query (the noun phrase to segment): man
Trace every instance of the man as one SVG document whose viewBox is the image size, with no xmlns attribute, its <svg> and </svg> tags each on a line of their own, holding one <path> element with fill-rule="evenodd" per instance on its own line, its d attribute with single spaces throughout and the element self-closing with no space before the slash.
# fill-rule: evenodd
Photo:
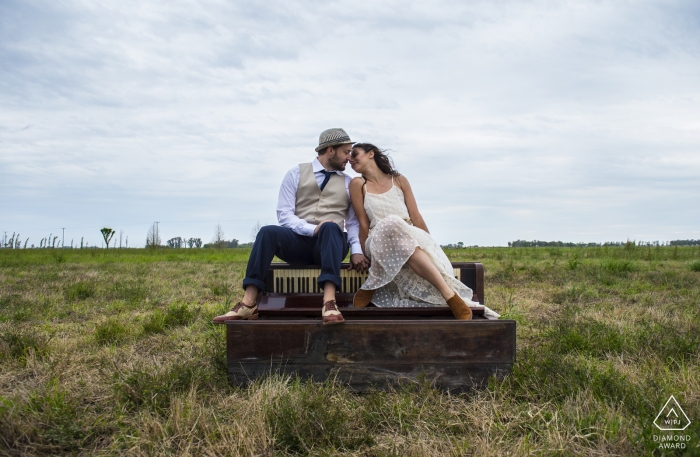
<svg viewBox="0 0 700 457">
<path fill-rule="evenodd" d="M 351 248 L 351 267 L 361 271 L 369 268 L 369 260 L 363 255 L 359 239 L 359 224 L 350 203 L 348 188 L 351 178 L 343 172 L 349 159 L 353 142 L 342 128 L 332 128 L 321 133 L 316 151 L 319 155 L 313 162 L 301 164 L 288 171 L 282 182 L 278 198 L 277 213 L 279 226 L 265 226 L 260 229 L 251 252 L 243 285 L 245 293 L 243 299 L 226 314 L 214 318 L 213 323 L 223 323 L 227 320 L 254 319 L 258 317 L 256 298 L 259 292 L 265 289 L 264 279 L 274 255 L 291 264 L 315 264 L 322 268 L 317 282 L 323 289 L 322 319 L 324 324 L 335 324 L 345 322 L 335 302 L 335 294 L 340 285 L 340 274 L 341 262 Z"/>
</svg>

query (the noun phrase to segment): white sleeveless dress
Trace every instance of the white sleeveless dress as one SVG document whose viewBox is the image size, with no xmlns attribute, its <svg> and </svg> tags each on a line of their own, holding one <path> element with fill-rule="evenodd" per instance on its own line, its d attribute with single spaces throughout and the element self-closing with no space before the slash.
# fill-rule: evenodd
<svg viewBox="0 0 700 457">
<path fill-rule="evenodd" d="M 365 244 L 365 252 L 371 260 L 371 266 L 368 277 L 361 288 L 367 290 L 376 290 L 371 302 L 380 307 L 414 307 L 447 306 L 445 300 L 437 289 L 410 269 L 406 263 L 417 247 L 426 252 L 440 272 L 448 285 L 457 292 L 467 305 L 476 306 L 481 304 L 471 301 L 473 294 L 472 290 L 454 277 L 453 268 L 448 258 L 430 234 L 412 224 L 409 217 L 402 190 L 394 184 L 389 191 L 379 194 L 365 192 L 364 207 L 370 222 L 369 236 Z M 487 308 L 485 314 L 498 318 L 498 314 Z"/>
</svg>

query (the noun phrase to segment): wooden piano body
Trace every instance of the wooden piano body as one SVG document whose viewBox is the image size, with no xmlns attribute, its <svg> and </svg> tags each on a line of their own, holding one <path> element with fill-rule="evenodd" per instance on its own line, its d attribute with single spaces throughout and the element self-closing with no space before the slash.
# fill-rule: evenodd
<svg viewBox="0 0 700 457">
<path fill-rule="evenodd" d="M 322 295 L 315 284 L 319 271 L 318 267 L 297 267 L 284 264 L 273 264 L 266 278 L 267 292 L 259 297 L 259 319 L 251 321 L 227 321 L 227 360 L 230 382 L 242 385 L 269 373 L 288 373 L 319 381 L 333 377 L 360 392 L 418 380 L 422 377 L 434 382 L 436 386 L 447 390 L 462 391 L 484 383 L 492 375 L 500 377 L 510 372 L 515 359 L 515 321 L 491 319 L 484 316 L 483 306 L 472 309 L 474 316 L 471 321 L 456 321 L 448 307 L 400 308 L 352 308 L 352 297 L 367 275 L 344 269 L 341 275 L 342 286 L 336 297 L 338 305 L 346 321 L 342 324 L 323 326 L 321 322 Z M 474 301 L 484 304 L 483 266 L 479 263 L 453 263 L 455 276 L 474 291 Z"/>
</svg>

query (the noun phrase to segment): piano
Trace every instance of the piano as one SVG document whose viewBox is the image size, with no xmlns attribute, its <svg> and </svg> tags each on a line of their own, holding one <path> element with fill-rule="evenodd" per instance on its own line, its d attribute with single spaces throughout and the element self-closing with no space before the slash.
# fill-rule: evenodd
<svg viewBox="0 0 700 457">
<path fill-rule="evenodd" d="M 429 379 L 439 388 L 452 391 L 464 391 L 484 384 L 490 376 L 502 377 L 511 372 L 515 357 L 516 321 L 490 318 L 484 315 L 484 270 L 482 264 L 473 262 L 453 263 L 454 276 L 474 291 L 473 300 L 482 306 L 472 307 L 473 319 L 469 321 L 456 321 L 448 307 L 384 308 L 370 307 L 358 309 L 352 307 L 352 297 L 366 279 L 366 275 L 347 268 L 345 263 L 341 272 L 341 287 L 335 298 L 346 322 L 338 325 L 323 326 L 321 320 L 322 294 L 315 281 L 321 270 L 316 266 L 295 266 L 282 263 L 273 263 L 265 279 L 267 291 L 258 297 L 259 319 L 251 321 L 226 321 L 229 382 L 242 385 L 271 373 L 285 373 L 319 381 L 332 377 L 359 392 L 375 389 L 380 390 L 424 378 Z"/>
</svg>

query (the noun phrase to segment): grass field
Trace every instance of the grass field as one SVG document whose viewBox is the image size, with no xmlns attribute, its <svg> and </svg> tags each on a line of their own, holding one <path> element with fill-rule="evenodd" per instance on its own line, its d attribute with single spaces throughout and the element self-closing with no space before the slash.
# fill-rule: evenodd
<svg viewBox="0 0 700 457">
<path fill-rule="evenodd" d="M 359 456 L 558 455 L 700 455 L 700 247 L 639 247 L 632 245 L 619 248 L 478 248 L 447 251 L 453 261 L 481 261 L 486 267 L 486 305 L 518 322 L 518 353 L 513 375 L 470 394 L 450 395 L 431 389 L 429 380 L 391 392 L 357 395 L 332 382 L 317 384 L 277 377 L 266 378 L 245 390 L 226 384 L 224 329 L 209 322 L 242 297 L 240 285 L 249 251 L 241 249 L 208 250 L 0 250 L 0 455 L 355 455 Z M 670 395 L 674 395 L 693 423 L 681 434 L 691 438 L 685 449 L 661 450 L 653 437 L 663 435 L 651 423 Z"/>
</svg>

